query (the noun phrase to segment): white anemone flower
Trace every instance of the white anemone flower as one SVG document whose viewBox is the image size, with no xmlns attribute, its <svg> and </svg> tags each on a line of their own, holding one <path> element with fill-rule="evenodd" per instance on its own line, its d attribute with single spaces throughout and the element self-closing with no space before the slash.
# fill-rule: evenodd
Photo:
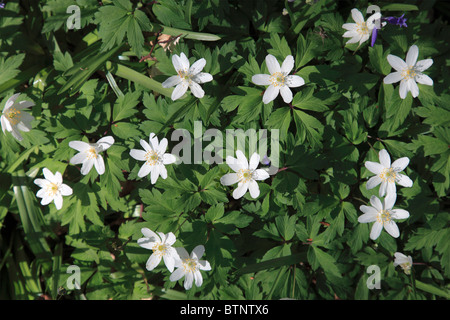
<svg viewBox="0 0 450 320">
<path fill-rule="evenodd" d="M 238 183 L 238 187 L 233 192 L 233 198 L 238 199 L 244 196 L 248 189 L 252 198 L 258 198 L 260 191 L 257 181 L 267 179 L 269 176 L 268 172 L 263 169 L 257 169 L 261 157 L 255 152 L 250 158 L 250 162 L 248 162 L 242 151 L 238 150 L 236 152 L 237 159 L 227 155 L 226 162 L 231 169 L 236 172 L 226 174 L 220 178 L 221 184 L 226 186 Z"/>
<path fill-rule="evenodd" d="M 111 136 L 107 136 L 100 139 L 95 143 L 89 143 L 82 141 L 70 141 L 68 146 L 80 152 L 70 159 L 70 164 L 82 164 L 81 173 L 84 175 L 88 174 L 91 169 L 92 169 L 93 165 L 100 176 L 105 172 L 105 166 L 104 161 L 100 153 L 106 150 L 114 144 L 114 138 Z"/>
<path fill-rule="evenodd" d="M 23 138 L 19 131 L 29 132 L 31 129 L 31 122 L 35 118 L 23 110 L 35 105 L 32 101 L 21 101 L 16 103 L 16 100 L 21 93 L 17 93 L 10 97 L 7 101 L 2 112 L 0 120 L 3 133 L 7 131 L 11 133 L 15 139 L 16 139 L 22 142 Z"/>
<path fill-rule="evenodd" d="M 74 190 L 67 185 L 62 183 L 63 181 L 61 173 L 57 171 L 54 175 L 49 169 L 45 168 L 44 167 L 43 172 L 45 179 L 35 179 L 33 182 L 41 188 L 36 195 L 37 197 L 42 198 L 41 203 L 43 205 L 47 205 L 51 202 L 54 201 L 57 210 L 61 209 L 63 205 L 63 196 L 68 196 L 72 194 Z"/>
<path fill-rule="evenodd" d="M 265 59 L 267 68 L 268 68 L 270 74 L 257 74 L 252 77 L 252 82 L 257 85 L 268 85 L 268 86 L 263 95 L 263 103 L 267 104 L 275 99 L 278 95 L 280 93 L 285 103 L 289 103 L 293 100 L 293 95 L 290 88 L 299 87 L 306 83 L 302 77 L 295 75 L 288 75 L 294 67 L 295 62 L 292 55 L 288 55 L 283 62 L 281 66 L 277 60 L 272 54 L 268 54 Z"/>
<path fill-rule="evenodd" d="M 191 289 L 194 281 L 197 287 L 201 286 L 203 282 L 202 274 L 201 274 L 200 270 L 208 271 L 212 269 L 209 262 L 205 260 L 198 260 L 203 256 L 205 249 L 203 245 L 197 245 L 192 252 L 190 256 L 183 247 L 176 248 L 180 259 L 176 261 L 176 265 L 177 269 L 172 273 L 170 277 L 170 281 L 177 281 L 185 276 L 184 287 L 187 290 Z"/>
<path fill-rule="evenodd" d="M 393 209 L 396 199 L 396 193 L 392 194 L 388 194 L 384 199 L 383 204 L 378 197 L 374 196 L 370 198 L 371 207 L 363 205 L 359 208 L 364 214 L 358 217 L 358 221 L 361 223 L 367 223 L 374 222 L 370 234 L 370 238 L 375 241 L 379 236 L 383 228 L 394 238 L 398 238 L 400 234 L 398 227 L 394 220 L 395 219 L 405 219 L 409 217 L 409 212 L 402 209 Z"/>
<path fill-rule="evenodd" d="M 395 252 L 394 257 L 395 255 L 394 266 L 396 266 L 400 265 L 404 272 L 408 275 L 410 274 L 413 261 L 411 256 L 407 256 L 404 254 L 399 252 Z"/>
<path fill-rule="evenodd" d="M 212 74 L 201 72 L 206 65 L 206 61 L 203 57 L 190 66 L 190 62 L 184 53 L 181 53 L 180 56 L 176 55 L 176 54 L 172 56 L 172 62 L 174 67 L 178 74 L 170 77 L 161 84 L 165 88 L 176 86 L 172 93 L 171 98 L 175 101 L 184 95 L 189 87 L 196 98 L 202 98 L 205 93 L 200 84 L 212 81 L 213 79 Z"/>
<path fill-rule="evenodd" d="M 355 23 L 344 23 L 341 27 L 347 30 L 343 35 L 344 38 L 352 38 L 345 43 L 350 44 L 359 42 L 359 45 L 368 40 L 373 30 L 376 26 L 376 20 L 380 19 L 381 15 L 379 12 L 375 13 L 368 18 L 366 23 L 362 14 L 358 9 L 354 8 L 351 12 L 352 17 Z"/>
<path fill-rule="evenodd" d="M 409 90 L 411 92 L 413 99 L 419 95 L 419 90 L 417 83 L 430 86 L 433 86 L 433 80 L 422 72 L 426 70 L 433 64 L 433 59 L 426 59 L 417 61 L 419 52 L 417 45 L 412 45 L 408 51 L 406 57 L 406 61 L 394 55 L 389 54 L 387 57 L 389 63 L 396 71 L 386 76 L 383 81 L 386 84 L 392 84 L 400 81 L 399 94 L 401 99 L 405 99 Z"/>
<path fill-rule="evenodd" d="M 173 272 L 176 262 L 179 258 L 177 251 L 171 246 L 175 243 L 176 239 L 175 235 L 171 231 L 167 234 L 160 232 L 155 233 L 151 230 L 147 228 L 142 228 L 141 231 L 144 236 L 143 238 L 138 239 L 137 243 L 142 247 L 153 251 L 152 255 L 151 255 L 146 264 L 146 269 L 149 271 L 153 270 L 160 262 L 163 259 L 166 266 L 169 271 Z"/>
<path fill-rule="evenodd" d="M 130 153 L 131 157 L 137 160 L 145 162 L 139 170 L 138 175 L 141 178 L 147 176 L 149 173 L 151 176 L 151 183 L 155 184 L 159 176 L 166 180 L 167 176 L 167 170 L 164 165 L 171 164 L 176 162 L 176 158 L 173 154 L 165 153 L 168 143 L 168 139 L 164 138 L 159 142 L 157 136 L 153 133 L 151 133 L 149 139 L 149 143 L 142 139 L 141 138 L 140 143 L 144 150 L 131 149 Z"/>
<path fill-rule="evenodd" d="M 379 157 L 380 163 L 369 161 L 365 161 L 365 167 L 371 172 L 375 174 L 375 176 L 370 178 L 367 182 L 366 187 L 369 190 L 381 183 L 378 196 L 383 197 L 385 194 L 396 193 L 396 183 L 405 187 L 410 187 L 413 185 L 413 181 L 407 176 L 399 172 L 403 171 L 408 166 L 409 162 L 409 157 L 403 157 L 398 159 L 391 164 L 391 160 L 388 152 L 383 148 L 379 153 Z"/>
</svg>

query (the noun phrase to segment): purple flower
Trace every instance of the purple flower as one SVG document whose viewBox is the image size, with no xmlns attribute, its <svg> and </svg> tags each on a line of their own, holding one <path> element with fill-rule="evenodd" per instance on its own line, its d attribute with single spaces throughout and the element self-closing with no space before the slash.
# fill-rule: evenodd
<svg viewBox="0 0 450 320">
<path fill-rule="evenodd" d="M 5 3 L 2 2 L 4 1 L 0 2 L 0 9 L 3 9 L 5 7 Z"/>
<path fill-rule="evenodd" d="M 371 40 L 371 47 L 373 47 L 375 43 L 378 33 L 378 28 L 376 27 L 374 27 L 372 31 Z"/>
<path fill-rule="evenodd" d="M 382 21 L 385 21 L 391 24 L 397 25 L 401 27 L 407 27 L 406 20 L 408 19 L 404 18 L 404 13 L 402 16 L 398 17 L 390 17 L 382 18 Z"/>
</svg>

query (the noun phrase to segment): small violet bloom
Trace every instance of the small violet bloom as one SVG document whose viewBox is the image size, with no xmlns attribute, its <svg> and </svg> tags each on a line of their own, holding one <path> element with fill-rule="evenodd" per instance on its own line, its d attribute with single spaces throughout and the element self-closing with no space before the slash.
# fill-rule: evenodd
<svg viewBox="0 0 450 320">
<path fill-rule="evenodd" d="M 381 18 L 381 25 L 377 23 L 375 23 L 375 27 L 372 31 L 371 40 L 371 46 L 373 47 L 376 41 L 378 33 L 378 29 L 379 31 L 383 25 L 383 28 L 387 23 L 400 26 L 401 27 L 407 27 L 406 20 L 408 19 L 404 18 L 404 14 L 400 17 L 391 17 Z"/>
</svg>

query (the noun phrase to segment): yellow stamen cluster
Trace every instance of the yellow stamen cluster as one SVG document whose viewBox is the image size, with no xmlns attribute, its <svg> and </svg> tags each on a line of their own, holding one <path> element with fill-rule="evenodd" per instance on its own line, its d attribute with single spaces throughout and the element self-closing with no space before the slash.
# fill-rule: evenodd
<svg viewBox="0 0 450 320">
<path fill-rule="evenodd" d="M 403 70 L 401 74 L 403 78 L 407 80 L 415 78 L 417 75 L 417 73 L 414 67 L 408 67 L 407 69 Z"/>
<path fill-rule="evenodd" d="M 366 24 L 367 23 L 363 22 L 361 23 L 357 23 L 357 27 L 356 30 L 358 34 L 362 36 L 365 35 L 369 34 L 369 29 Z"/>
<path fill-rule="evenodd" d="M 189 258 L 182 262 L 183 270 L 184 268 L 185 273 L 190 272 L 194 272 L 198 269 L 197 265 L 197 261 L 193 259 Z"/>
<path fill-rule="evenodd" d="M 97 158 L 97 153 L 95 148 L 94 147 L 90 147 L 86 152 L 87 152 L 87 158 L 89 159 L 93 159 Z"/>
<path fill-rule="evenodd" d="M 10 108 L 7 112 L 6 115 L 12 125 L 15 125 L 19 123 L 22 116 L 21 111 L 14 108 Z"/>
<path fill-rule="evenodd" d="M 245 183 L 253 179 L 253 175 L 251 170 L 247 169 L 240 169 L 237 173 L 239 180 Z"/>
<path fill-rule="evenodd" d="M 269 79 L 269 80 L 272 86 L 276 87 L 279 86 L 284 86 L 286 81 L 286 76 L 279 72 L 275 72 L 274 75 L 273 73 Z"/>
<path fill-rule="evenodd" d="M 152 165 L 154 165 L 158 163 L 160 159 L 158 153 L 152 150 L 150 150 L 145 154 L 146 164 L 154 166 Z"/>
<path fill-rule="evenodd" d="M 406 262 L 402 264 L 400 264 L 400 265 L 403 270 L 404 270 L 405 274 L 410 274 L 411 264 L 410 262 Z"/>
<path fill-rule="evenodd" d="M 187 70 L 179 70 L 178 73 L 178 75 L 182 80 L 187 81 L 191 81 L 191 76 L 188 72 Z"/>
<path fill-rule="evenodd" d="M 48 196 L 53 196 L 57 193 L 59 189 L 57 184 L 53 183 L 48 183 L 46 187 L 45 191 Z"/>
<path fill-rule="evenodd" d="M 395 182 L 395 181 L 397 177 L 395 172 L 393 168 L 386 168 L 381 172 L 380 177 L 383 181 L 392 182 L 390 183 Z"/>
<path fill-rule="evenodd" d="M 391 214 L 390 211 L 386 210 L 382 210 L 380 214 L 377 217 L 377 221 L 380 223 L 386 223 L 392 220 Z"/>
<path fill-rule="evenodd" d="M 167 249 L 168 249 L 166 245 L 162 243 L 158 242 L 157 243 L 156 242 L 152 248 L 153 252 L 157 255 L 161 257 L 163 256 L 167 253 Z"/>
</svg>

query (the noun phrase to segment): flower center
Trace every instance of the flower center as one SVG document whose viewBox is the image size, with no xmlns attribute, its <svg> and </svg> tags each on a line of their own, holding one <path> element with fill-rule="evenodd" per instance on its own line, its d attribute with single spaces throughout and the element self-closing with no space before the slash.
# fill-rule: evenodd
<svg viewBox="0 0 450 320">
<path fill-rule="evenodd" d="M 273 86 L 277 87 L 278 86 L 284 86 L 286 82 L 286 77 L 283 73 L 279 72 L 274 72 L 276 73 L 272 74 L 269 80 Z"/>
<path fill-rule="evenodd" d="M 90 147 L 86 152 L 87 154 L 87 158 L 89 159 L 93 159 L 97 158 L 97 153 L 95 148 L 94 147 Z"/>
<path fill-rule="evenodd" d="M 384 168 L 380 175 L 380 178 L 384 181 L 391 182 L 391 183 L 396 181 L 396 177 L 397 179 L 396 173 L 393 168 L 386 168 L 385 170 Z"/>
<path fill-rule="evenodd" d="M 178 73 L 179 77 L 184 81 L 188 81 L 189 82 L 191 81 L 191 77 L 192 77 L 187 70 L 179 70 Z"/>
<path fill-rule="evenodd" d="M 363 23 L 358 23 L 357 26 L 356 30 L 358 34 L 362 36 L 365 35 L 369 34 L 369 29 L 366 24 L 366 22 L 361 22 Z"/>
<path fill-rule="evenodd" d="M 19 123 L 22 116 L 21 111 L 14 108 L 10 108 L 6 114 L 6 115 L 9 120 L 9 121 L 12 125 L 16 125 Z"/>
<path fill-rule="evenodd" d="M 417 75 L 417 73 L 414 67 L 415 66 L 411 66 L 401 72 L 403 73 L 401 74 L 404 79 L 407 80 L 415 78 Z"/>
<path fill-rule="evenodd" d="M 411 264 L 410 262 L 406 262 L 402 264 L 400 264 L 400 265 L 402 269 L 403 269 L 406 274 L 410 274 Z"/>
<path fill-rule="evenodd" d="M 185 260 L 184 260 L 182 264 L 185 272 L 193 272 L 197 270 L 197 261 L 194 259 L 189 258 Z"/>
<path fill-rule="evenodd" d="M 249 169 L 240 169 L 237 173 L 239 180 L 244 182 L 245 183 L 253 179 L 253 172 Z"/>
<path fill-rule="evenodd" d="M 391 216 L 391 212 L 387 210 L 382 210 L 378 216 L 377 219 L 378 222 L 383 224 L 388 222 L 392 220 Z"/>
<path fill-rule="evenodd" d="M 59 189 L 57 184 L 53 183 L 48 183 L 46 187 L 46 194 L 49 196 L 55 196 Z"/>
<path fill-rule="evenodd" d="M 155 243 L 152 249 L 155 254 L 161 257 L 165 255 L 167 253 L 168 247 L 168 246 L 160 242 L 156 243 Z"/>
<path fill-rule="evenodd" d="M 154 165 L 161 161 L 160 160 L 159 156 L 157 152 L 153 150 L 149 150 L 145 155 L 146 163 L 150 165 Z"/>
</svg>

